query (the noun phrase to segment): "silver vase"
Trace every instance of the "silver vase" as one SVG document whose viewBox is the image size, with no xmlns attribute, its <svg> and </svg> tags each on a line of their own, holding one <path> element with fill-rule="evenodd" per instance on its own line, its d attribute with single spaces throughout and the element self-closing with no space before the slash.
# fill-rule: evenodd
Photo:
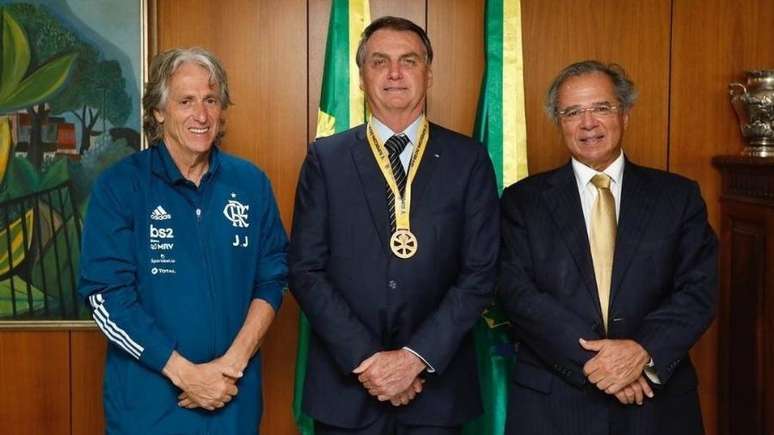
<svg viewBox="0 0 774 435">
<path fill-rule="evenodd" d="M 743 155 L 766 157 L 774 155 L 774 70 L 757 70 L 755 71 L 746 71 L 746 81 L 744 85 L 736 82 L 729 85 L 729 91 L 731 102 L 739 119 L 741 132 L 745 140 L 746 145 L 743 151 Z"/>
</svg>

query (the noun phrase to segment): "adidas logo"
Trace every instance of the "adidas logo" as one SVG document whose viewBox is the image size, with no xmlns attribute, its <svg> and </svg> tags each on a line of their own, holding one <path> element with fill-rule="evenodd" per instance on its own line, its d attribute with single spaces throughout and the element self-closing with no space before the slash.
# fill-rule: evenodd
<svg viewBox="0 0 774 435">
<path fill-rule="evenodd" d="M 159 205 L 153 211 L 150 216 L 151 219 L 156 220 L 167 220 L 171 219 L 171 215 L 166 212 L 163 208 L 163 207 Z"/>
</svg>

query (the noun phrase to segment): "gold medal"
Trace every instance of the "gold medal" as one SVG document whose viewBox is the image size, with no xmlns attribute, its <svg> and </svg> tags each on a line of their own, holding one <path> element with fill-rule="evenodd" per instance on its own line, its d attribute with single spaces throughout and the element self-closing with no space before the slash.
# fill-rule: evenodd
<svg viewBox="0 0 774 435">
<path fill-rule="evenodd" d="M 398 229 L 392 236 L 390 240 L 390 247 L 393 253 L 398 257 L 404 259 L 410 258 L 418 251 L 418 242 L 414 234 L 405 229 Z"/>
<path fill-rule="evenodd" d="M 411 188 L 412 182 L 415 176 L 427 145 L 429 133 L 429 124 L 423 116 L 419 138 L 419 142 L 415 148 L 409 163 L 405 191 L 403 195 L 400 193 L 391 168 L 388 155 L 383 144 L 379 143 L 369 123 L 367 130 L 368 141 L 373 154 L 386 181 L 395 198 L 396 231 L 392 234 L 389 244 L 391 252 L 399 258 L 404 259 L 410 258 L 416 254 L 418 247 L 418 239 L 410 230 Z"/>
</svg>

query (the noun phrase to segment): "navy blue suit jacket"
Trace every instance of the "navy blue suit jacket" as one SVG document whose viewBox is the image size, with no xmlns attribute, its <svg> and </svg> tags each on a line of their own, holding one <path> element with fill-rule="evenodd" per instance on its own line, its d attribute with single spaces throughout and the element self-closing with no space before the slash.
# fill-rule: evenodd
<svg viewBox="0 0 774 435">
<path fill-rule="evenodd" d="M 411 230 L 418 238 L 418 251 L 412 259 L 401 260 L 389 252 L 389 230 L 385 182 L 366 139 L 364 125 L 311 143 L 298 183 L 289 257 L 290 287 L 312 327 L 303 404 L 304 411 L 323 423 L 352 428 L 365 426 L 385 413 L 394 413 L 402 423 L 426 425 L 457 425 L 482 413 L 471 329 L 493 295 L 499 239 L 499 210 L 493 166 L 484 147 L 471 139 L 432 124 L 428 145 L 412 185 Z M 378 351 L 399 349 L 405 345 L 418 353 L 436 369 L 435 374 L 424 373 L 424 391 L 407 406 L 396 408 L 369 395 L 351 372 L 365 359 Z"/>
<path fill-rule="evenodd" d="M 501 200 L 503 238 L 500 255 L 500 299 L 512 323 L 517 346 L 517 361 L 512 374 L 509 426 L 515 434 L 620 434 L 694 434 L 703 432 L 696 391 L 697 379 L 688 352 L 713 319 L 717 284 L 717 240 L 707 221 L 706 209 L 696 183 L 677 175 L 625 162 L 611 289 L 608 339 L 631 339 L 641 344 L 652 357 L 662 386 L 655 386 L 655 399 L 646 399 L 644 406 L 624 405 L 586 381 L 582 367 L 594 354 L 581 349 L 578 338 L 597 339 L 605 337 L 589 245 L 576 180 L 570 164 L 552 171 L 532 176 L 506 189 Z"/>
</svg>

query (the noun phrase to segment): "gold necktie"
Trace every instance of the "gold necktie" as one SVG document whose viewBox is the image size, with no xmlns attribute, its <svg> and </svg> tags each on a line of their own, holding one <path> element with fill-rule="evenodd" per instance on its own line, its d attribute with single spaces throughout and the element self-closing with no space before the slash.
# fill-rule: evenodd
<svg viewBox="0 0 774 435">
<path fill-rule="evenodd" d="M 600 304 L 604 325 L 606 331 L 608 324 L 608 313 L 610 297 L 610 292 L 617 223 L 616 220 L 615 201 L 610 188 L 611 178 L 605 174 L 597 174 L 590 180 L 597 189 L 598 195 L 593 207 L 591 217 L 591 235 L 590 239 L 591 251 Z"/>
</svg>

